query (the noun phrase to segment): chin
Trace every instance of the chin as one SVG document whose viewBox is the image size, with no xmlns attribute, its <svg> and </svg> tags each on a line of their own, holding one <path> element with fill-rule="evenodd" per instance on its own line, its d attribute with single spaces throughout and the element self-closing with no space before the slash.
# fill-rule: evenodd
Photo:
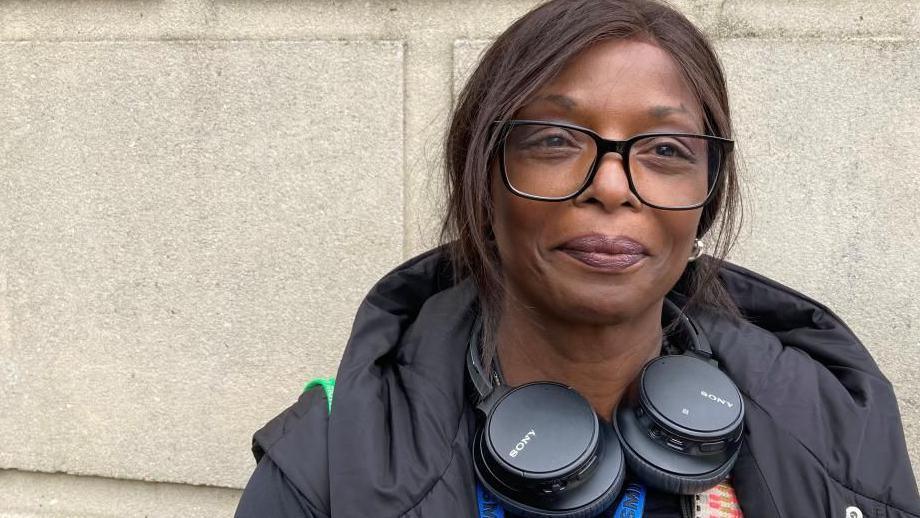
<svg viewBox="0 0 920 518">
<path fill-rule="evenodd" d="M 626 287 L 614 286 L 576 286 L 567 287 L 559 292 L 561 296 L 550 302 L 556 307 L 547 309 L 567 321 L 601 325 L 617 323 L 632 318 L 654 301 L 648 298 L 650 292 L 635 286 Z"/>
</svg>

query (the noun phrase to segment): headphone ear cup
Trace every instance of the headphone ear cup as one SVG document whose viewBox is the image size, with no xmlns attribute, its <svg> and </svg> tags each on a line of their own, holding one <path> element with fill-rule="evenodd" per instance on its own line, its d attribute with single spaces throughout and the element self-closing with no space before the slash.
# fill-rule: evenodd
<svg viewBox="0 0 920 518">
<path fill-rule="evenodd" d="M 701 493 L 713 487 L 727 478 L 737 458 L 739 448 L 723 454 L 700 456 L 692 456 L 677 452 L 653 440 L 639 422 L 633 409 L 627 406 L 621 406 L 616 410 L 613 424 L 624 454 L 626 464 L 638 478 L 650 486 L 664 492 L 689 495 Z"/>
<path fill-rule="evenodd" d="M 611 426 L 602 424 L 599 429 L 603 445 L 596 469 L 589 475 L 589 479 L 565 494 L 560 498 L 542 498 L 532 493 L 517 493 L 504 488 L 503 484 L 494 476 L 485 457 L 482 428 L 478 430 L 474 443 L 473 463 L 477 478 L 484 488 L 496 498 L 508 511 L 525 518 L 544 518 L 550 516 L 556 518 L 591 518 L 597 516 L 613 504 L 621 489 L 625 478 L 625 461 L 617 436 Z"/>
</svg>

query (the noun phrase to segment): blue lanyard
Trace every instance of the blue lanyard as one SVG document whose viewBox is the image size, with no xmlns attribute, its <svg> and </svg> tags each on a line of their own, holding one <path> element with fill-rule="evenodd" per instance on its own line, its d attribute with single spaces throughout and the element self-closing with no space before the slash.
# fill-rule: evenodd
<svg viewBox="0 0 920 518">
<path fill-rule="evenodd" d="M 505 518 L 504 510 L 500 503 L 495 498 L 492 494 L 486 491 L 478 481 L 477 483 L 476 490 L 477 496 L 477 500 L 479 511 L 479 518 Z"/>
<path fill-rule="evenodd" d="M 613 518 L 641 518 L 643 514 L 646 495 L 646 491 L 643 485 L 633 483 L 629 483 L 623 490 L 621 499 L 613 515 Z"/>
<path fill-rule="evenodd" d="M 632 483 L 623 488 L 622 497 L 619 503 L 610 518 L 641 518 L 643 514 L 646 491 L 644 487 L 638 484 Z M 476 490 L 479 513 L 479 518 L 505 518 L 505 514 L 504 509 L 500 503 L 492 494 L 488 492 L 477 481 L 477 486 Z"/>
</svg>

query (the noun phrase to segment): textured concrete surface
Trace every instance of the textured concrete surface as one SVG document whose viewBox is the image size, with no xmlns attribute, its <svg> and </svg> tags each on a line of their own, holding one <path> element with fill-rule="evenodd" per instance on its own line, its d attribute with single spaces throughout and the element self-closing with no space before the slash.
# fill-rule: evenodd
<svg viewBox="0 0 920 518">
<path fill-rule="evenodd" d="M 866 1 L 862 0 L 797 0 L 793 2 L 786 0 L 725 0 L 722 4 L 718 16 L 712 20 L 713 24 L 708 27 L 709 32 L 725 37 L 773 37 L 788 38 L 793 34 L 796 38 L 809 37 L 818 37 L 830 39 L 857 38 L 898 38 L 911 34 L 916 35 L 920 29 L 920 4 L 915 0 Z"/>
<path fill-rule="evenodd" d="M 0 443 L 0 469 L 0 501 L 0 516 L 227 516 L 239 493 L 181 485 L 242 486 L 254 466 L 248 449 L 251 432 L 294 400 L 304 379 L 334 372 L 357 302 L 380 274 L 435 242 L 441 198 L 440 143 L 454 94 L 488 42 L 536 0 L 347 0 L 339 1 L 157 0 L 76 2 L 12 0 L 0 3 L 0 346 Z M 747 226 L 733 258 L 829 304 L 864 339 L 897 391 L 916 472 L 920 475 L 920 305 L 911 296 L 920 286 L 917 206 L 920 128 L 920 0 L 682 0 L 674 3 L 716 39 L 728 72 L 749 204 Z M 180 484 L 137 483 L 131 478 Z"/>
<path fill-rule="evenodd" d="M 241 491 L 232 489 L 118 480 L 93 477 L 85 477 L 0 470 L 0 489 L 2 493 L 0 504 L 0 518 L 66 518 L 81 517 L 104 518 L 164 518 L 168 517 L 197 518 L 232 517 Z"/>
<path fill-rule="evenodd" d="M 242 485 L 253 467 L 248 447 L 253 429 L 293 401 L 305 377 L 333 374 L 357 306 L 369 286 L 402 258 L 402 44 L 398 42 L 70 42 L 0 43 L 0 133 L 4 133 L 1 171 L 4 339 L 0 344 L 0 443 L 18 446 L 0 449 L 0 467 L 230 486 Z"/>
</svg>

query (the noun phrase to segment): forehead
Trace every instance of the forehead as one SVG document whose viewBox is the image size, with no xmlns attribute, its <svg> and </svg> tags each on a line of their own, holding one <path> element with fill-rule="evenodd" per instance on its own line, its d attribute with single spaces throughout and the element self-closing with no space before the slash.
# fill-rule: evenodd
<svg viewBox="0 0 920 518">
<path fill-rule="evenodd" d="M 654 44 L 636 40 L 611 40 L 596 44 L 575 55 L 554 79 L 538 90 L 522 109 L 518 117 L 558 118 L 588 125 L 600 132 L 640 131 L 661 126 L 671 126 L 694 131 L 703 131 L 703 116 L 698 101 L 686 82 L 676 62 L 667 52 Z"/>
</svg>

